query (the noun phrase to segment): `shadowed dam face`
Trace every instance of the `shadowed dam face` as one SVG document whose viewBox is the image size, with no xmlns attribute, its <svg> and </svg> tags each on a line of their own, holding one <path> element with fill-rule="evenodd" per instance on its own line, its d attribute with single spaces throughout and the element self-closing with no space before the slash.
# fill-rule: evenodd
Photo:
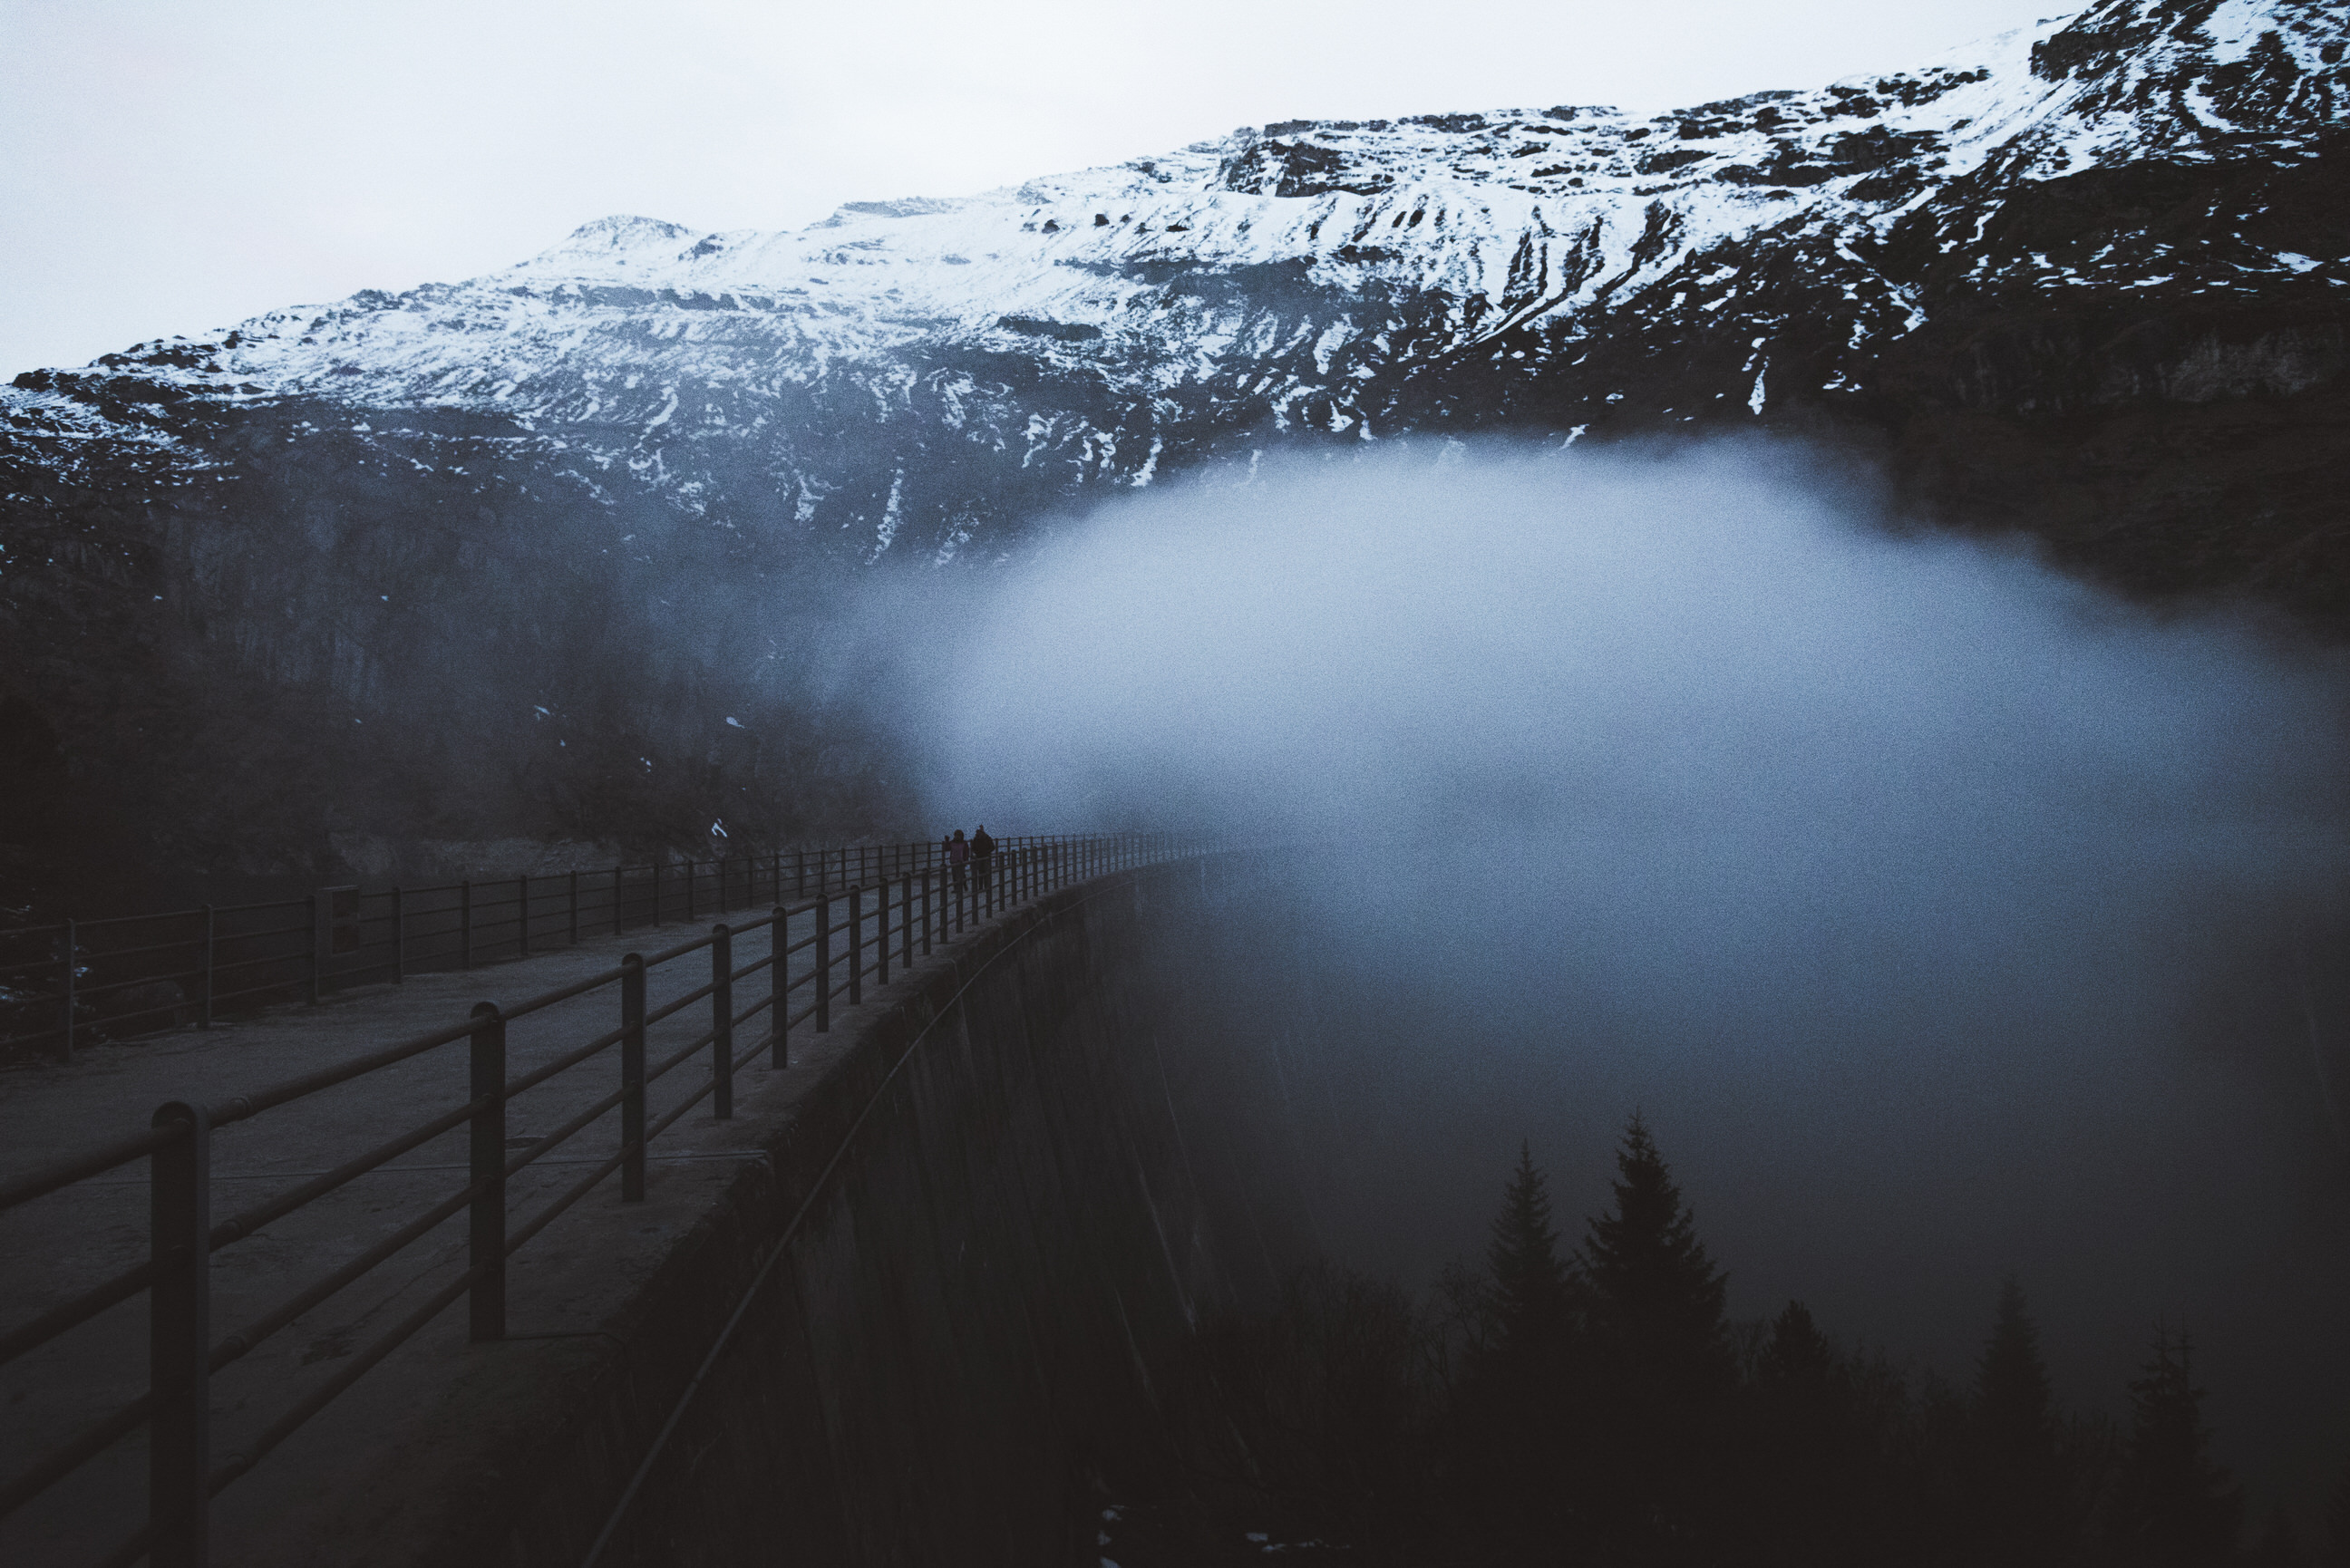
<svg viewBox="0 0 2350 1568">
<path fill-rule="evenodd" d="M 2115 1408 L 2158 1317 L 2196 1333 L 2224 1453 L 2267 1490 L 2304 1495 L 2349 1443 L 2350 1368 L 2332 1324 L 2346 1307 L 2345 1147 L 2330 1069 L 2349 1018 L 2338 974 L 2349 857 L 2344 665 L 2222 614 L 2157 617 L 2057 577 L 2014 551 L 1885 530 L 1866 491 L 1798 454 L 1757 445 L 1609 458 L 1503 452 L 1266 473 L 1246 487 L 1159 493 L 1109 508 L 1011 568 L 925 681 L 932 803 L 957 820 L 1208 826 L 1335 841 L 1313 898 L 1321 954 L 1357 1002 L 1313 1039 L 1289 1041 L 1297 1119 L 1321 1142 L 1323 1242 L 1343 1259 L 1420 1280 L 1449 1256 L 1474 1252 L 1521 1137 L 1548 1168 L 1570 1240 L 1602 1205 L 1614 1132 L 1637 1106 L 1657 1130 L 1744 1316 L 1803 1296 L 1833 1330 L 1967 1376 L 2004 1271 L 2032 1293 L 2061 1394 L 2077 1408 Z"/>
</svg>

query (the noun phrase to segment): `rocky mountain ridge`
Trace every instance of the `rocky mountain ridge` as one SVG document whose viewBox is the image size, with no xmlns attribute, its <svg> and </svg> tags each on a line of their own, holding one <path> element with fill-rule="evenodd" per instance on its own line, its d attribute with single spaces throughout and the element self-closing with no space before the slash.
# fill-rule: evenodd
<svg viewBox="0 0 2350 1568">
<path fill-rule="evenodd" d="M 140 772 L 139 756 L 224 744 L 269 756 L 286 730 L 337 735 L 311 774 L 202 791 L 154 853 L 184 864 L 294 865 L 284 842 L 398 820 L 461 836 L 530 830 L 601 836 L 615 812 L 670 818 L 672 836 L 726 809 L 770 832 L 907 807 L 866 717 L 823 672 L 824 615 L 775 616 L 774 596 L 848 570 L 996 556 L 1043 517 L 1182 472 L 1233 470 L 1295 445 L 1334 455 L 1487 431 L 1565 442 L 1762 428 L 1851 446 L 1887 470 L 1915 511 L 1959 525 L 2029 530 L 2063 558 L 2147 592 L 2253 591 L 2332 629 L 2350 625 L 2344 289 L 2350 287 L 2345 13 L 2318 0 L 2111 0 L 1910 70 L 1636 119 L 1597 107 L 1264 126 L 1157 157 L 962 199 L 858 202 L 799 234 L 702 234 L 642 217 L 597 221 L 539 256 L 479 279 L 268 314 L 213 340 L 150 343 L 80 369 L 30 372 L 0 396 L 0 555 L 8 631 L 29 671 L 0 712 L 63 777 Z M 329 784 L 364 755 L 375 798 Z"/>
</svg>

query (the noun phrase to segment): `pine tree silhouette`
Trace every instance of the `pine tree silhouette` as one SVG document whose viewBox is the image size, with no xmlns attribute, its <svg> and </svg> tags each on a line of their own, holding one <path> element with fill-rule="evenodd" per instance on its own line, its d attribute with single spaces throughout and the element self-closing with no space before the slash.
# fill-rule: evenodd
<svg viewBox="0 0 2350 1568">
<path fill-rule="evenodd" d="M 1848 1492 L 1856 1486 L 1852 1378 L 1804 1303 L 1790 1301 L 1774 1320 L 1754 1362 L 1744 1484 L 1752 1500 L 1745 1509 L 1752 1522 L 1746 1557 L 1760 1564 L 1818 1566 L 1855 1560 L 1854 1512 Z"/>
<path fill-rule="evenodd" d="M 1694 1234 L 1693 1220 L 1639 1114 L 1635 1112 L 1618 1152 L 1614 1212 L 1592 1219 L 1577 1261 L 1590 1285 L 1595 1322 L 1620 1353 L 1648 1364 L 1658 1375 L 1670 1370 L 1716 1383 L 1729 1371 L 1722 1317 L 1727 1281 L 1713 1266 Z"/>
<path fill-rule="evenodd" d="M 1492 1225 L 1485 1273 L 1476 1293 L 1476 1314 L 1491 1332 L 1471 1332 L 1468 1370 L 1455 1406 L 1455 1487 L 1464 1513 L 1486 1549 L 1511 1559 L 1541 1560 L 1558 1553 L 1575 1529 L 1572 1449 L 1582 1406 L 1572 1386 L 1573 1282 L 1559 1254 L 1544 1177 L 1524 1143 Z"/>
<path fill-rule="evenodd" d="M 1834 1348 L 1821 1331 L 1805 1303 L 1791 1300 L 1771 1324 L 1771 1335 L 1759 1358 L 1758 1376 L 1763 1386 L 1809 1392 L 1829 1385 L 1839 1370 Z"/>
<path fill-rule="evenodd" d="M 1521 1158 L 1505 1189 L 1503 1208 L 1493 1222 L 1488 1254 L 1494 1312 L 1505 1353 L 1531 1353 L 1555 1345 L 1566 1330 L 1569 1296 L 1569 1276 L 1559 1256 L 1544 1175 L 1531 1160 L 1530 1145 L 1522 1143 Z"/>
<path fill-rule="evenodd" d="M 2125 1562 L 2169 1568 L 2195 1568 L 2227 1563 L 2235 1551 L 2244 1512 L 2244 1497 L 2227 1470 L 2210 1456 L 2210 1432 L 2199 1408 L 2205 1394 L 2193 1381 L 2191 1340 L 2183 1331 L 2174 1338 L 2166 1328 L 2158 1328 L 2151 1358 L 2131 1383 L 2132 1419 L 2116 1542 Z"/>
<path fill-rule="evenodd" d="M 1736 1376 L 1723 1316 L 1726 1282 L 1695 1237 L 1692 1219 L 1639 1114 L 1634 1115 L 1618 1150 L 1614 1211 L 1592 1219 L 1577 1260 L 1587 1291 L 1588 1373 L 1597 1427 L 1583 1457 L 1591 1498 L 1596 1554 L 1602 1559 L 1697 1561 L 1719 1555 L 1720 1534 L 1733 1509 L 1725 1482 L 1730 1405 Z"/>
<path fill-rule="evenodd" d="M 1977 1536 L 2015 1560 L 2043 1559 L 2056 1552 L 2068 1531 L 2064 1508 L 2067 1483 L 2058 1450 L 2058 1428 L 2048 1379 L 2024 1293 L 2012 1274 L 2002 1282 L 1994 1324 L 1979 1365 L 1971 1412 L 1970 1517 Z"/>
</svg>

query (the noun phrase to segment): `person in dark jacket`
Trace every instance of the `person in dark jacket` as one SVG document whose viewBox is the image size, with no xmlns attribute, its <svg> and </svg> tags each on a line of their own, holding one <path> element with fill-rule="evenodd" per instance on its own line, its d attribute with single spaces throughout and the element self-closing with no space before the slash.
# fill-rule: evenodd
<svg viewBox="0 0 2350 1568">
<path fill-rule="evenodd" d="M 995 851 L 995 841 L 986 833 L 983 824 L 979 826 L 970 843 L 970 850 L 978 888 L 983 893 L 989 888 L 993 857 Z"/>
<path fill-rule="evenodd" d="M 944 843 L 945 859 L 951 872 L 953 890 L 958 896 L 964 890 L 972 845 L 966 841 L 963 831 L 957 828 Z"/>
</svg>

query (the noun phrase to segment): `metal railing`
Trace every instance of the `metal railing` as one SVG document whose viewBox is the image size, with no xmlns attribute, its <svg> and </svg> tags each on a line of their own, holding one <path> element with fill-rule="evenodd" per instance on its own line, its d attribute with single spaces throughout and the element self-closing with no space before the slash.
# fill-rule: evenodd
<svg viewBox="0 0 2350 1568">
<path fill-rule="evenodd" d="M 760 908 L 941 867 L 943 845 L 931 842 L 848 846 L 737 856 L 702 862 L 619 864 L 604 868 L 391 888 L 324 888 L 304 898 L 82 920 L 0 931 L 0 1048 L 50 1048 L 68 1060 L 80 1045 L 185 1028 L 210 1029 L 215 1021 L 290 1002 L 316 1003 L 343 988 L 511 960 L 600 937 L 743 908 Z M 997 841 L 1000 854 L 1021 855 L 1047 841 L 1015 836 Z"/>
<path fill-rule="evenodd" d="M 100 1563 L 117 1568 L 148 1558 L 159 1568 L 180 1568 L 206 1560 L 210 1501 L 463 1296 L 472 1341 L 505 1337 L 507 1261 L 617 1171 L 623 1204 L 644 1200 L 648 1146 L 707 1099 L 716 1120 L 733 1117 L 740 1030 L 766 1014 L 763 1047 L 773 1068 L 788 1067 L 795 1030 L 828 1031 L 836 1001 L 860 1002 L 868 981 L 879 986 L 978 923 L 1071 882 L 1208 850 L 1207 843 L 1168 834 L 1001 840 L 993 862 L 956 875 L 930 845 L 813 867 L 814 894 L 619 964 L 508 1007 L 482 1001 L 463 1019 L 215 1105 L 172 1101 L 155 1109 L 147 1130 L 0 1179 L 0 1216 L 146 1161 L 149 1256 L 24 1323 L 0 1329 L 0 1366 L 17 1362 L 143 1293 L 148 1301 L 148 1392 L 88 1424 L 0 1484 L 0 1521 L 143 1427 L 149 1431 L 148 1520 Z M 465 1216 L 463 1269 L 230 1453 L 214 1458 L 211 1377 L 460 1214 Z M 372 1172 L 452 1168 L 390 1162 L 463 1128 L 464 1184 L 417 1211 L 360 1253 L 296 1289 L 223 1337 L 213 1334 L 211 1256 Z M 468 1051 L 450 1075 L 445 1111 L 224 1219 L 213 1219 L 216 1134 L 463 1041 Z M 509 1107 L 528 1092 L 616 1050 L 617 1081 L 538 1138 L 509 1140 Z M 607 1153 L 575 1161 L 591 1168 L 517 1223 L 509 1188 L 525 1171 L 617 1112 L 619 1136 Z M 569 1028 L 551 1009 L 597 996 L 618 1015 L 612 1027 L 556 1045 L 527 1071 L 509 1076 L 508 1025 L 536 1014 Z M 709 979 L 654 1006 L 648 1002 L 648 976 L 707 952 Z M 673 1072 L 704 1064 L 673 1104 L 654 1110 L 650 1091 Z M 693 1036 L 650 1056 L 648 1033 L 675 1017 Z M 764 931 L 760 955 L 738 965 L 736 941 Z M 745 888 L 775 888 L 777 861 Z M 737 987 L 747 981 L 765 994 L 739 1007 Z M 707 1003 L 707 1026 L 695 1029 L 688 1010 Z M 616 897 L 603 915 L 626 919 L 626 900 Z M 525 920 L 507 942 L 527 942 Z"/>
</svg>

